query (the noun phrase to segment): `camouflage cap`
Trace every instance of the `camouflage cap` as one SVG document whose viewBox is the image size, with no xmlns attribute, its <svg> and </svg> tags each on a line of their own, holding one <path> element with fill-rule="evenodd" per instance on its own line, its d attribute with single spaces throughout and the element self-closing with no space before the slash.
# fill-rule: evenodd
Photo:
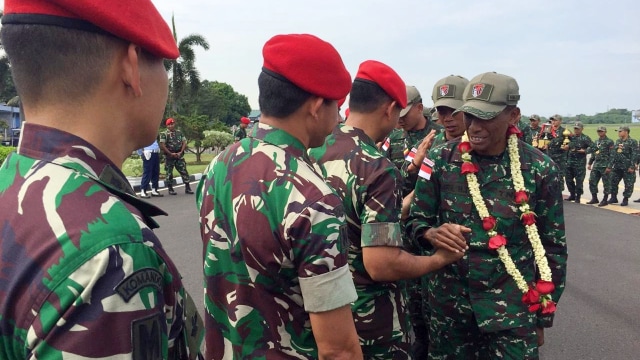
<svg viewBox="0 0 640 360">
<path fill-rule="evenodd" d="M 576 128 L 583 129 L 584 127 L 583 123 L 579 121 L 578 121 L 577 122 L 576 121 L 574 125 L 574 129 Z"/>
<path fill-rule="evenodd" d="M 450 75 L 438 81 L 434 86 L 432 94 L 432 99 L 434 103 L 434 108 L 440 106 L 445 106 L 453 109 L 457 109 L 462 106 L 464 102 L 463 100 L 464 90 L 469 82 L 468 79 L 458 75 Z"/>
<path fill-rule="evenodd" d="M 519 86 L 514 78 L 494 72 L 487 72 L 474 77 L 467 85 L 464 92 L 464 105 L 456 110 L 464 112 L 484 120 L 489 120 L 494 118 L 509 105 L 517 105 L 520 98 L 519 91 Z"/>
<path fill-rule="evenodd" d="M 421 103 L 422 101 L 421 95 L 415 86 L 406 86 L 407 100 L 407 106 L 403 109 L 402 109 L 400 113 L 400 117 L 402 117 L 406 115 L 410 110 L 414 104 Z"/>
<path fill-rule="evenodd" d="M 607 130 L 605 126 L 599 126 L 597 129 L 597 131 L 602 131 L 606 132 Z"/>
<path fill-rule="evenodd" d="M 629 132 L 630 130 L 629 126 L 621 126 L 618 128 L 618 132 L 622 131 L 626 131 Z"/>
<path fill-rule="evenodd" d="M 429 107 L 423 107 L 423 116 L 428 117 L 428 118 L 432 117 L 433 113 L 435 112 L 435 108 Z"/>
<path fill-rule="evenodd" d="M 563 117 L 561 115 L 557 114 L 553 115 L 548 119 L 553 120 L 557 120 L 562 121 Z"/>
<path fill-rule="evenodd" d="M 529 119 L 530 120 L 534 120 L 539 121 L 541 120 L 539 115 L 535 114 L 534 114 L 530 116 Z"/>
</svg>

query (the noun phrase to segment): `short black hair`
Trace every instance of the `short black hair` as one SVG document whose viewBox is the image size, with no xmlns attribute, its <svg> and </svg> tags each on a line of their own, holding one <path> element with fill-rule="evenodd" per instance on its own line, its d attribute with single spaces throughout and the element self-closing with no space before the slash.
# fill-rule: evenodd
<svg viewBox="0 0 640 360">
<path fill-rule="evenodd" d="M 367 114 L 374 111 L 385 103 L 393 101 L 393 99 L 376 83 L 370 81 L 359 79 L 357 79 L 353 82 L 350 94 L 349 105 L 350 111 L 354 111 Z"/>
<path fill-rule="evenodd" d="M 33 106 L 49 102 L 69 102 L 76 103 L 91 95 L 103 80 L 117 50 L 128 46 L 126 41 L 107 34 L 47 25 L 29 24 L 4 24 L 0 33 L 2 43 L 11 64 L 12 74 L 17 91 L 23 103 Z M 144 61 L 161 61 L 163 60 L 141 49 L 140 58 Z"/>
<path fill-rule="evenodd" d="M 292 114 L 304 104 L 313 95 L 288 81 L 274 76 L 263 71 L 260 74 L 258 80 L 259 94 L 258 98 L 260 110 L 263 115 L 270 116 L 277 118 L 284 118 Z"/>
</svg>

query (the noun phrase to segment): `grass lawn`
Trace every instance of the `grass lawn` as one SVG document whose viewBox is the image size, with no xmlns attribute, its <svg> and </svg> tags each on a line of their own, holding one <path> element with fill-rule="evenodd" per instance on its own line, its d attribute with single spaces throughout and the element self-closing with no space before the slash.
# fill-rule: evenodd
<svg viewBox="0 0 640 360">
<path fill-rule="evenodd" d="M 634 123 L 630 124 L 629 123 L 625 124 L 584 124 L 583 134 L 588 135 L 594 142 L 597 138 L 598 140 L 597 129 L 600 126 L 605 126 L 607 130 L 607 136 L 614 141 L 618 139 L 618 135 L 617 130 L 619 126 L 624 125 L 629 126 L 630 130 L 629 137 L 636 139 L 640 139 L 640 123 Z M 567 128 L 573 132 L 573 123 L 568 124 L 563 124 L 563 126 Z"/>
<path fill-rule="evenodd" d="M 187 163 L 187 170 L 190 175 L 198 173 L 203 173 L 205 169 L 211 161 L 217 154 L 211 153 L 203 153 L 201 156 L 201 162 L 196 162 L 196 155 L 191 153 L 187 152 L 184 157 Z M 142 169 L 141 164 L 141 160 L 138 158 L 130 158 L 125 161 L 125 164 L 123 167 L 123 173 L 127 176 L 141 176 Z M 137 174 L 129 168 L 126 165 L 129 162 L 140 162 L 139 174 Z M 163 179 L 166 177 L 164 169 L 164 162 L 160 164 L 160 178 Z M 174 178 L 179 176 L 179 174 L 174 168 Z"/>
</svg>

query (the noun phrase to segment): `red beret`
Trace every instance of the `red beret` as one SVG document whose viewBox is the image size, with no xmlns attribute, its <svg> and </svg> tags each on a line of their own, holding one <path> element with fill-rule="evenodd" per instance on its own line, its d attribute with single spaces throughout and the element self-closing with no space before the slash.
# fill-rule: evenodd
<svg viewBox="0 0 640 360">
<path fill-rule="evenodd" d="M 346 99 L 346 97 L 343 98 L 339 100 L 338 101 L 338 108 L 339 110 L 344 103 L 345 103 Z"/>
<path fill-rule="evenodd" d="M 172 118 L 168 118 L 166 121 L 166 125 L 167 125 L 175 123 L 174 119 Z"/>
<path fill-rule="evenodd" d="M 360 64 L 356 77 L 356 79 L 361 79 L 373 82 L 380 86 L 392 99 L 396 101 L 401 108 L 405 108 L 407 105 L 407 96 L 405 84 L 398 74 L 390 67 L 380 62 L 372 60 L 367 60 Z"/>
<path fill-rule="evenodd" d="M 247 124 L 247 126 L 250 122 L 250 119 L 246 117 L 242 117 L 240 120 L 240 122 L 243 124 Z"/>
<path fill-rule="evenodd" d="M 161 58 L 174 59 L 180 55 L 173 34 L 166 23 L 150 0 L 4 0 L 4 15 L 2 19 L 2 24 L 36 24 L 57 26 L 95 32 L 107 32 L 117 37 L 140 46 L 149 52 Z"/>
<path fill-rule="evenodd" d="M 346 97 L 351 88 L 351 78 L 337 50 L 330 44 L 312 35 L 306 34 L 290 34 L 286 35 L 276 35 L 266 42 L 263 48 L 263 72 L 269 75 L 289 81 L 298 87 L 314 95 L 331 100 L 338 100 Z"/>
</svg>

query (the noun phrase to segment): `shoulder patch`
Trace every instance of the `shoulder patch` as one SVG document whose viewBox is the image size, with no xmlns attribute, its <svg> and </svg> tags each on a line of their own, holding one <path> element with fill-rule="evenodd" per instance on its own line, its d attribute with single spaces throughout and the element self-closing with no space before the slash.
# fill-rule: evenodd
<svg viewBox="0 0 640 360">
<path fill-rule="evenodd" d="M 162 314 L 155 314 L 147 317 L 135 320 L 131 324 L 132 350 L 132 360 L 163 360 L 162 347 L 162 340 L 163 332 L 161 326 L 162 323 L 161 318 Z"/>
<path fill-rule="evenodd" d="M 144 268 L 134 272 L 121 281 L 115 288 L 115 291 L 127 302 L 143 288 L 150 286 L 160 290 L 162 289 L 162 275 L 158 270 L 151 268 Z"/>
</svg>

